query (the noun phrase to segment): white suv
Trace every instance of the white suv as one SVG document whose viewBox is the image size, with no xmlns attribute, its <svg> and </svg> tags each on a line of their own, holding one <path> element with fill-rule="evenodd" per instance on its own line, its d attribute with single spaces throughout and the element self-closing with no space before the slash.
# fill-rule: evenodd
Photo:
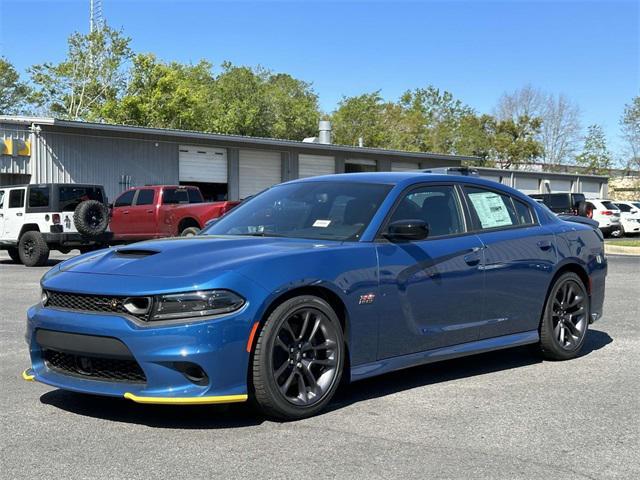
<svg viewBox="0 0 640 480">
<path fill-rule="evenodd" d="M 598 221 L 600 229 L 605 236 L 621 237 L 623 233 L 621 222 L 621 212 L 612 200 L 598 199 L 587 199 L 587 216 L 592 219 Z"/>
<path fill-rule="evenodd" d="M 628 234 L 640 234 L 640 202 L 624 201 L 616 201 L 615 204 L 621 210 L 621 222 L 623 229 L 623 233 Z"/>
<path fill-rule="evenodd" d="M 101 247 L 107 243 L 111 235 L 107 230 L 109 219 L 109 213 L 103 187 L 98 185 L 62 184 L 38 184 L 0 187 L 0 249 L 7 250 L 12 259 L 27 266 L 38 266 L 47 263 L 50 249 L 56 249 L 64 253 L 76 248 L 85 251 Z"/>
</svg>

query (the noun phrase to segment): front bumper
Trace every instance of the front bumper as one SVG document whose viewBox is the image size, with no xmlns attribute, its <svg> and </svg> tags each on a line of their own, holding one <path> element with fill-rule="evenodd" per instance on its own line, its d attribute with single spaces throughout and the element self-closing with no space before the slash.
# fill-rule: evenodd
<svg viewBox="0 0 640 480">
<path fill-rule="evenodd" d="M 124 315 L 79 312 L 43 307 L 39 305 L 29 309 L 26 339 L 29 345 L 32 367 L 22 375 L 25 380 L 34 380 L 59 388 L 78 392 L 127 398 L 140 403 L 196 404 L 241 402 L 247 400 L 247 378 L 249 355 L 246 348 L 255 313 L 248 305 L 230 315 L 182 324 L 142 326 Z M 145 380 L 135 382 L 97 378 L 61 370 L 45 360 L 45 350 L 52 347 L 39 344 L 38 331 L 48 331 L 115 339 L 124 344 L 144 373 Z M 206 375 L 206 382 L 194 382 L 177 365 L 196 364 Z M 96 356 L 103 355 L 103 351 L 95 351 Z M 92 355 L 85 347 L 84 353 Z"/>
</svg>

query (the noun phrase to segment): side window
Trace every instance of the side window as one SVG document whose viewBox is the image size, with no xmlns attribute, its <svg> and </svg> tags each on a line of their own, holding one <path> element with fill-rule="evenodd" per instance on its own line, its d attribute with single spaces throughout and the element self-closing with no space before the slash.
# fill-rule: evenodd
<svg viewBox="0 0 640 480">
<path fill-rule="evenodd" d="M 183 188 L 170 188 L 163 190 L 162 199 L 162 204 L 184 204 L 189 203 L 187 189 Z"/>
<path fill-rule="evenodd" d="M 135 190 L 129 190 L 116 199 L 115 204 L 114 202 L 114 207 L 118 207 L 131 206 L 135 192 Z"/>
<path fill-rule="evenodd" d="M 49 205 L 50 189 L 49 185 L 44 187 L 29 187 L 29 194 L 28 207 L 48 207 Z"/>
<path fill-rule="evenodd" d="M 9 203 L 8 208 L 20 208 L 24 207 L 25 195 L 25 189 L 18 189 L 16 190 L 11 190 L 9 196 Z"/>
<path fill-rule="evenodd" d="M 189 188 L 188 191 L 189 204 L 199 203 L 203 203 L 203 198 L 201 193 L 199 189 L 193 188 Z"/>
<path fill-rule="evenodd" d="M 152 205 L 154 201 L 154 195 L 155 193 L 153 189 L 143 189 L 138 191 L 138 195 L 136 201 L 136 205 Z"/>
<path fill-rule="evenodd" d="M 496 192 L 474 187 L 464 187 L 470 202 L 470 206 L 475 213 L 482 229 L 488 229 L 512 226 L 518 224 L 517 216 L 510 197 Z"/>
<path fill-rule="evenodd" d="M 0 209 L 2 209 L 4 205 L 5 190 L 0 190 Z"/>
<path fill-rule="evenodd" d="M 390 222 L 402 220 L 418 219 L 426 222 L 429 227 L 429 238 L 461 233 L 465 231 L 462 211 L 455 190 L 453 186 L 426 186 L 409 192 L 401 201 L 391 217 Z"/>
<path fill-rule="evenodd" d="M 620 203 L 616 203 L 615 205 L 623 212 L 629 212 L 631 211 L 631 207 L 628 205 Z"/>
<path fill-rule="evenodd" d="M 515 211 L 517 219 L 518 225 L 527 225 L 534 224 L 533 218 L 531 210 L 528 205 L 523 202 L 512 197 L 512 200 L 515 207 Z"/>
</svg>

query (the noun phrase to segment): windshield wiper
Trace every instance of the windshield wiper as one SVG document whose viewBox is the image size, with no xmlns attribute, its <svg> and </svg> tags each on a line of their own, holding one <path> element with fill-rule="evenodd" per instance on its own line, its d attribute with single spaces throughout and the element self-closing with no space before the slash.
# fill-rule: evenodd
<svg viewBox="0 0 640 480">
<path fill-rule="evenodd" d="M 283 237 L 283 235 L 281 235 L 269 232 L 249 232 L 251 233 L 246 233 L 238 234 L 236 235 L 244 236 L 265 237 Z"/>
</svg>

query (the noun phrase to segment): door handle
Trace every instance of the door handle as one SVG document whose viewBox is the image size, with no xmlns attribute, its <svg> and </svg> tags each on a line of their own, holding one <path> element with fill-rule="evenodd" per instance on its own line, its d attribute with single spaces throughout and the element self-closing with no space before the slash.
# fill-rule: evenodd
<svg viewBox="0 0 640 480">
<path fill-rule="evenodd" d="M 16 216 L 23 216 L 23 213 L 19 212 L 20 213 L 16 213 Z"/>
<path fill-rule="evenodd" d="M 124 215 L 128 215 L 129 213 L 129 211 L 124 211 L 122 212 Z"/>
<path fill-rule="evenodd" d="M 552 242 L 547 240 L 537 241 L 537 246 L 542 250 L 544 251 L 549 250 L 552 246 Z"/>
<path fill-rule="evenodd" d="M 149 210 L 147 210 L 146 213 L 153 213 L 153 210 L 151 209 Z"/>
</svg>

